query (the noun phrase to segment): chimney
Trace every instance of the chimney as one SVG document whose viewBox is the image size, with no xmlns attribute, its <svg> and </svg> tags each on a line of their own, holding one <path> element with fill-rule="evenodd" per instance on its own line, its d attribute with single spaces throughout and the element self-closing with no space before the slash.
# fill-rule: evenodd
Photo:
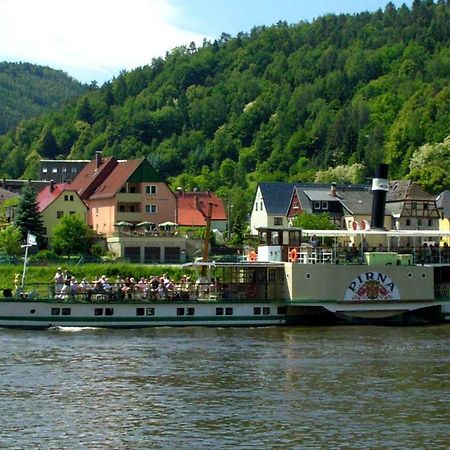
<svg viewBox="0 0 450 450">
<path fill-rule="evenodd" d="M 332 182 L 331 185 L 330 194 L 332 197 L 336 197 L 336 182 Z"/>
<path fill-rule="evenodd" d="M 388 164 L 379 164 L 372 182 L 372 186 L 373 200 L 372 206 L 371 229 L 384 229 L 384 221 L 385 213 L 386 197 L 389 187 L 387 178 L 388 172 Z"/>
<path fill-rule="evenodd" d="M 95 155 L 96 167 L 98 169 L 102 163 L 102 156 L 100 151 L 96 151 Z"/>
<path fill-rule="evenodd" d="M 54 190 L 55 186 L 55 184 L 53 179 L 49 181 L 49 190 L 51 194 Z"/>
</svg>

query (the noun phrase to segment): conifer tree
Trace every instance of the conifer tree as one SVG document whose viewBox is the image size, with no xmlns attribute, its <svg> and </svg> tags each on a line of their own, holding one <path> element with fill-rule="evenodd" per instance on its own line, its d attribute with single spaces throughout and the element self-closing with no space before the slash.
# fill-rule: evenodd
<svg viewBox="0 0 450 450">
<path fill-rule="evenodd" d="M 23 187 L 17 209 L 15 220 L 16 227 L 20 230 L 23 240 L 25 241 L 28 232 L 36 236 L 39 246 L 41 246 L 45 232 L 41 216 L 39 212 L 36 192 L 32 186 L 28 184 Z"/>
</svg>

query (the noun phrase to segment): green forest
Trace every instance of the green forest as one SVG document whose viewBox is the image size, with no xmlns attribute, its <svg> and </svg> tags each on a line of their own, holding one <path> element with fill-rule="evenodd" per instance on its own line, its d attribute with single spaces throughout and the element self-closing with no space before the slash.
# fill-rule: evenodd
<svg viewBox="0 0 450 450">
<path fill-rule="evenodd" d="M 21 120 L 30 118 L 51 110 L 59 109 L 64 104 L 78 97 L 87 91 L 88 87 L 71 78 L 64 72 L 47 67 L 35 65 L 28 63 L 14 63 L 0 62 L 0 134 L 3 134 L 18 124 Z"/>
<path fill-rule="evenodd" d="M 450 8 L 447 0 L 414 0 L 412 7 L 388 5 L 382 10 L 351 15 L 326 15 L 311 22 L 292 24 L 281 22 L 269 27 L 260 26 L 233 36 L 224 33 L 213 42 L 205 40 L 200 48 L 193 43 L 173 49 L 163 58 L 155 58 L 146 66 L 122 74 L 100 87 L 92 86 L 74 100 L 47 114 L 22 121 L 0 137 L 0 172 L 3 177 L 35 178 L 40 158 L 91 159 L 97 150 L 121 159 L 145 156 L 174 188 L 214 190 L 238 207 L 252 199 L 257 181 L 311 181 L 366 182 L 379 162 L 390 163 L 390 178 L 411 178 L 425 185 L 431 193 L 450 188 L 450 115 Z"/>
</svg>

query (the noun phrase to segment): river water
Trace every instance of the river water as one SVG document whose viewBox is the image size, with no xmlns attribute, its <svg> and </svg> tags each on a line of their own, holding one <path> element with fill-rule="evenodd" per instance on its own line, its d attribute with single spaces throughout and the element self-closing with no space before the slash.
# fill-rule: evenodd
<svg viewBox="0 0 450 450">
<path fill-rule="evenodd" d="M 204 449 L 210 448 L 263 449 L 442 449 L 450 447 L 450 325 L 426 327 L 380 327 L 364 326 L 257 328 L 162 328 L 139 330 L 74 329 L 41 331 L 0 330 L 0 415 L 0 449 Z"/>
</svg>

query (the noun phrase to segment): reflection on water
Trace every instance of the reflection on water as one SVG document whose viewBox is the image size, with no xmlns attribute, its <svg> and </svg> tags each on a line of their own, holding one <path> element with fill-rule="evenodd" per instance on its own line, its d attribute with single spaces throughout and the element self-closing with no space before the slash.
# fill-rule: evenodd
<svg viewBox="0 0 450 450">
<path fill-rule="evenodd" d="M 57 329 L 43 332 L 0 330 L 0 364 L 2 425 L 0 435 L 0 448 L 110 449 L 179 448 L 284 448 L 448 448 L 450 440 L 450 415 L 448 406 L 450 355 L 449 325 L 430 327 L 338 327 L 234 328 L 162 328 L 143 330 Z"/>
</svg>

